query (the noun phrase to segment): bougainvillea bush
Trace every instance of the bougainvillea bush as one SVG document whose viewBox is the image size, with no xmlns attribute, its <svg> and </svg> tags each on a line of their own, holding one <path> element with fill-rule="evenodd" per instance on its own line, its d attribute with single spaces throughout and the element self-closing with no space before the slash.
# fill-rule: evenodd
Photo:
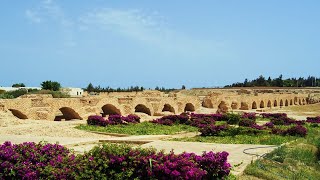
<svg viewBox="0 0 320 180">
<path fill-rule="evenodd" d="M 103 179 L 107 178 L 114 179 L 216 179 L 228 176 L 231 166 L 227 161 L 228 153 L 226 152 L 217 153 L 209 152 L 208 153 L 204 152 L 201 156 L 191 153 L 174 154 L 173 152 L 166 154 L 162 152 L 157 152 L 152 149 L 133 149 L 125 145 L 108 144 L 98 147 L 96 147 L 88 153 L 82 156 L 84 162 L 82 168 L 78 170 L 81 172 L 80 179 L 87 179 L 93 177 L 97 179 Z"/>
<path fill-rule="evenodd" d="M 263 114 L 259 114 L 264 118 L 280 118 L 287 117 L 287 114 L 285 113 L 261 113 Z"/>
<path fill-rule="evenodd" d="M 257 116 L 256 118 L 256 113 L 250 113 L 244 112 L 241 116 L 242 119 L 247 119 L 256 120 Z"/>
<path fill-rule="evenodd" d="M 89 125 L 104 126 L 104 127 L 108 125 L 128 124 L 129 123 L 140 123 L 140 118 L 139 116 L 130 114 L 131 115 L 126 116 L 116 115 L 109 115 L 108 119 L 105 119 L 101 116 L 96 115 L 90 116 L 88 117 L 87 124 Z"/>
<path fill-rule="evenodd" d="M 68 149 L 60 145 L 56 144 L 44 144 L 40 143 L 38 144 L 31 142 L 19 144 L 11 144 L 11 142 L 6 142 L 0 146 L 0 179 L 63 179 L 73 179 L 73 168 L 76 163 L 75 156 L 70 153 Z"/>
<path fill-rule="evenodd" d="M 306 122 L 311 123 L 320 123 L 320 116 L 316 116 L 318 117 L 307 117 L 307 118 Z"/>
<path fill-rule="evenodd" d="M 44 144 L 26 143 L 15 145 L 7 142 L 0 146 L 0 179 L 222 179 L 230 174 L 231 165 L 227 162 L 228 152 L 204 152 L 201 156 L 191 153 L 174 154 L 173 152 L 166 154 L 163 152 L 157 152 L 153 149 L 144 149 L 138 148 L 134 149 L 125 145 L 107 144 L 95 147 L 90 151 L 81 155 L 76 156 L 64 147 L 56 144 Z"/>
<path fill-rule="evenodd" d="M 296 125 L 289 128 L 285 129 L 276 128 L 273 128 L 271 132 L 274 134 L 283 135 L 283 136 L 287 135 L 294 136 L 298 136 L 305 137 L 307 134 L 307 128 L 303 127 L 305 126 L 300 125 Z"/>
<path fill-rule="evenodd" d="M 218 134 L 222 131 L 224 131 L 228 129 L 228 126 L 226 125 L 218 125 L 218 126 L 211 124 L 213 125 L 208 125 L 201 128 L 198 130 L 201 132 L 201 136 L 213 136 L 220 135 Z"/>
<path fill-rule="evenodd" d="M 89 116 L 87 122 L 88 125 L 102 126 L 106 126 L 108 125 L 108 121 L 101 116 L 95 115 L 91 115 L 93 116 Z"/>
</svg>

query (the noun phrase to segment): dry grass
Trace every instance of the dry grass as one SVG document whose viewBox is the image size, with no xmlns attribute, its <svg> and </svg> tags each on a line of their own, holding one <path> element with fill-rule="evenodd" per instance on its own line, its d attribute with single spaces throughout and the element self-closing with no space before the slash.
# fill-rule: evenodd
<svg viewBox="0 0 320 180">
<path fill-rule="evenodd" d="M 294 114 L 309 116 L 307 115 L 312 116 L 320 116 L 320 103 L 316 103 L 318 104 L 312 104 L 300 106 L 295 106 L 283 107 L 282 110 L 286 111 L 290 111 L 296 113 Z"/>
</svg>

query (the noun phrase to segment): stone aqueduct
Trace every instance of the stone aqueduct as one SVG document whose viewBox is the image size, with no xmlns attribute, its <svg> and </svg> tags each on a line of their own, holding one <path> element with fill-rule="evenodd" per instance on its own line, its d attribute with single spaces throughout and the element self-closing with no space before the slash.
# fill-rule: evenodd
<svg viewBox="0 0 320 180">
<path fill-rule="evenodd" d="M 252 94 L 240 93 L 236 91 L 222 91 L 217 90 L 216 92 L 211 92 L 204 95 L 197 93 L 193 94 L 180 92 L 175 92 L 167 94 L 157 91 L 149 91 L 126 93 L 115 93 L 101 94 L 97 96 L 88 96 L 80 98 L 53 98 L 49 95 L 26 95 L 16 99 L 4 100 L 0 100 L 0 111 L 11 111 L 13 115 L 21 119 L 33 119 L 57 120 L 86 119 L 89 115 L 98 114 L 106 115 L 113 114 L 119 114 L 124 115 L 133 114 L 138 112 L 153 116 L 159 116 L 169 112 L 173 114 L 179 114 L 186 111 L 197 112 L 201 107 L 206 108 L 218 109 L 222 107 L 232 110 L 246 110 L 270 108 L 278 108 L 283 106 L 304 105 L 309 103 L 308 94 L 306 93 L 266 93 Z"/>
</svg>

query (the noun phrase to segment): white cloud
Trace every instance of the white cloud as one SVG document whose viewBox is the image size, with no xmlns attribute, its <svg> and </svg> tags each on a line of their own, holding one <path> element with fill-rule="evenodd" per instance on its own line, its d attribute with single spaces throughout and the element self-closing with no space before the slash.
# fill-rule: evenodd
<svg viewBox="0 0 320 180">
<path fill-rule="evenodd" d="M 67 18 L 62 8 L 53 0 L 44 0 L 36 7 L 35 8 L 26 10 L 26 15 L 29 20 L 33 22 L 39 23 L 48 22 L 48 23 L 53 22 L 58 24 L 58 28 L 62 31 L 64 40 L 63 45 L 65 46 L 72 47 L 76 45 L 76 43 L 73 36 L 74 36 L 74 22 L 70 19 Z"/>
<path fill-rule="evenodd" d="M 192 37 L 192 38 L 180 32 L 177 32 L 167 27 L 163 17 L 156 11 L 150 13 L 146 13 L 141 10 L 135 9 L 124 10 L 108 8 L 98 10 L 88 13 L 80 18 L 80 24 L 79 26 L 81 30 L 87 30 L 99 28 L 109 31 L 113 31 L 136 40 L 143 42 L 162 50 L 172 53 L 177 53 L 190 56 L 195 55 L 202 55 L 210 53 L 218 53 L 221 45 L 215 42 L 210 42 Z"/>
<path fill-rule="evenodd" d="M 25 13 L 26 17 L 32 22 L 36 23 L 40 23 L 42 20 L 41 19 L 37 14 L 37 13 L 31 10 L 26 10 Z"/>
</svg>

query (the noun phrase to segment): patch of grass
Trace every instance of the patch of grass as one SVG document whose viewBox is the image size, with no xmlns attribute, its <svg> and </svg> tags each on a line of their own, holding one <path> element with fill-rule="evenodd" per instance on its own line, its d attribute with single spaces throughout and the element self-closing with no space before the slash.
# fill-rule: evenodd
<svg viewBox="0 0 320 180">
<path fill-rule="evenodd" d="M 110 133 L 115 133 L 133 135 L 169 135 L 176 134 L 180 132 L 197 132 L 198 128 L 187 125 L 176 124 L 172 126 L 169 126 L 156 124 L 149 122 L 142 122 L 142 123 L 123 125 L 113 125 L 105 127 L 94 126 L 84 125 L 80 125 L 76 127 L 77 129 L 89 131 L 94 131 Z"/>
<path fill-rule="evenodd" d="M 284 136 L 272 134 L 266 131 L 258 131 L 258 133 L 257 134 L 247 133 L 244 127 L 237 128 L 233 128 L 227 131 L 228 132 L 223 132 L 218 136 L 197 136 L 189 138 L 177 138 L 171 140 L 177 141 L 198 142 L 214 143 L 231 144 L 251 144 L 274 145 L 281 145 L 281 144 L 295 140 L 299 140 L 303 139 L 304 140 L 308 143 L 312 143 L 317 142 L 316 138 L 320 137 L 320 127 L 312 127 L 312 125 L 305 125 L 305 126 L 308 130 L 307 136 L 303 138 L 304 137 L 292 136 Z M 284 128 L 289 128 L 284 126 L 279 126 L 277 127 Z"/>
<path fill-rule="evenodd" d="M 253 144 L 274 145 L 279 145 L 284 143 L 290 141 L 297 139 L 298 137 L 289 136 L 285 136 L 275 135 L 267 133 L 263 133 L 265 134 L 253 135 L 246 135 L 244 134 L 232 136 L 208 136 L 206 137 L 202 136 L 198 136 L 190 138 L 184 138 L 180 139 L 176 138 L 171 140 L 178 141 L 199 142 L 213 143 L 230 144 Z"/>
<path fill-rule="evenodd" d="M 297 141 L 279 148 L 268 154 L 265 159 L 261 159 L 256 161 L 248 166 L 244 171 L 245 175 L 253 176 L 264 179 L 312 179 L 319 179 L 320 175 L 320 164 L 318 156 L 319 151 L 319 147 L 312 144 L 304 144 L 305 140 L 301 139 Z"/>
</svg>

